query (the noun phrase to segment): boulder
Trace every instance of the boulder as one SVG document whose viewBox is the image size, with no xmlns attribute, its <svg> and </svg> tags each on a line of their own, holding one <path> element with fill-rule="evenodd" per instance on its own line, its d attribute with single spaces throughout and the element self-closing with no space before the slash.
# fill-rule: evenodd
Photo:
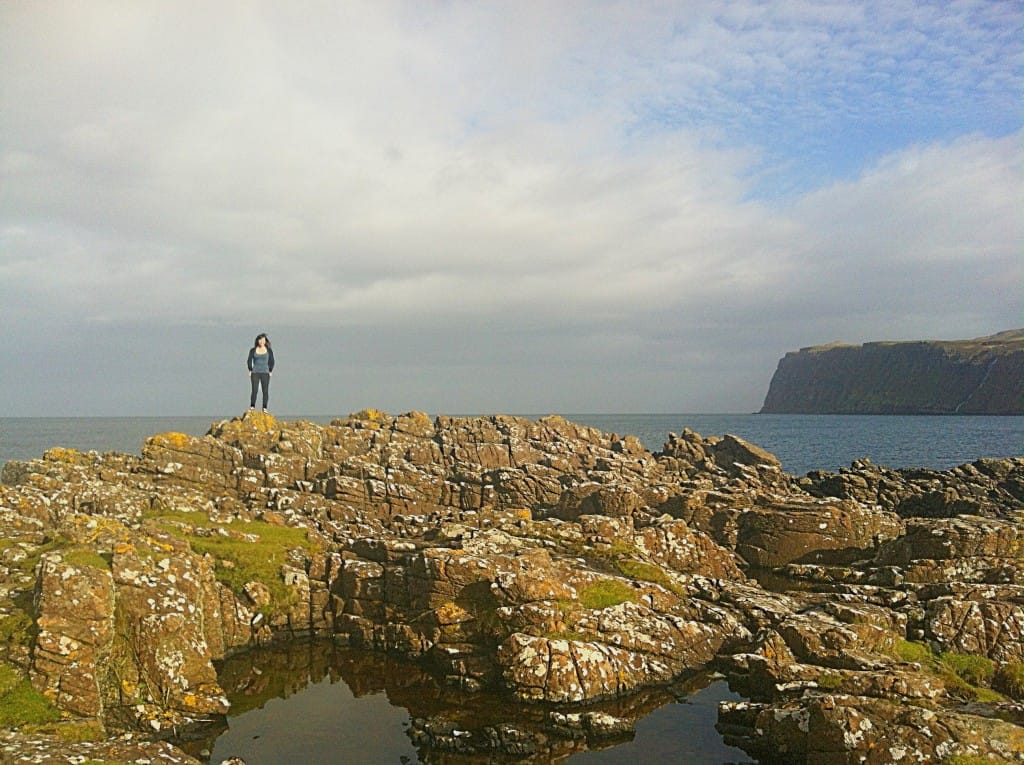
<svg viewBox="0 0 1024 765">
<path fill-rule="evenodd" d="M 780 502 L 775 501 L 745 510 L 736 517 L 736 552 L 750 565 L 758 568 L 775 567 L 792 562 L 825 563 L 842 563 L 873 556 L 876 547 L 885 541 L 896 538 L 904 532 L 899 516 L 850 502 L 805 499 L 797 497 Z"/>
</svg>

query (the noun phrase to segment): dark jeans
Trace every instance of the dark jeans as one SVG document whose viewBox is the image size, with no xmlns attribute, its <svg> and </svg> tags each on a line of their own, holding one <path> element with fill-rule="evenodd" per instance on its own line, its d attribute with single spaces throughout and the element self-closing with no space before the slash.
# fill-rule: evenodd
<svg viewBox="0 0 1024 765">
<path fill-rule="evenodd" d="M 251 390 L 250 407 L 255 407 L 258 387 L 262 387 L 262 408 L 266 409 L 268 404 L 270 375 L 269 373 L 263 373 L 253 372 L 251 375 Z"/>
</svg>

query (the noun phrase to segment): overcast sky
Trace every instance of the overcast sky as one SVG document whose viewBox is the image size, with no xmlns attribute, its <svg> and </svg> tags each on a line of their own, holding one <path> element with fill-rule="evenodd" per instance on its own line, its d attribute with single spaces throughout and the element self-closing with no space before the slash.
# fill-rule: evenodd
<svg viewBox="0 0 1024 765">
<path fill-rule="evenodd" d="M 366 407 L 435 413 L 746 412 L 759 410 L 778 361 L 789 349 L 834 341 L 970 338 L 1024 325 L 1024 9 L 1020 2 L 753 2 L 526 0 L 483 2 L 70 1 L 0 0 L 0 415 L 233 415 L 249 404 L 244 360 L 257 332 L 270 334 L 278 364 L 271 387 L 271 410 L 283 414 L 343 414 Z"/>
</svg>

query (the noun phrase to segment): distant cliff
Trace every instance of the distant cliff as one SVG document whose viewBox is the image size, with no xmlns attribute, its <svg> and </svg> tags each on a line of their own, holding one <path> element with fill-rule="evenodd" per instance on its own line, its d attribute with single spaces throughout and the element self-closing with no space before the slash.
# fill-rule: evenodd
<svg viewBox="0 0 1024 765">
<path fill-rule="evenodd" d="M 977 339 L 959 341 L 873 342 L 862 345 L 832 344 L 803 348 L 782 358 L 773 377 L 761 413 L 924 414 L 1024 414 L 1024 329 L 1016 329 Z"/>
</svg>

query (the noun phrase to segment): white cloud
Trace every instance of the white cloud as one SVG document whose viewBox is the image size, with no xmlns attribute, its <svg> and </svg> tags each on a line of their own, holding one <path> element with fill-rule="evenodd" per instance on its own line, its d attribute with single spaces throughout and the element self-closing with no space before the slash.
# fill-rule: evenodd
<svg viewBox="0 0 1024 765">
<path fill-rule="evenodd" d="M 435 351 L 454 327 L 492 333 L 496 347 L 516 357 L 542 347 L 576 360 L 618 357 L 622 375 L 639 375 L 638 360 L 673 356 L 708 363 L 715 347 L 774 358 L 794 346 L 832 339 L 981 334 L 1019 321 L 1022 229 L 1013 207 L 1023 191 L 1019 92 L 1022 12 L 1013 3 L 907 4 L 546 2 L 508 4 L 334 3 L 35 3 L 0 8 L 1 84 L 5 105 L 0 117 L 0 294 L 5 323 L 32 338 L 66 320 L 114 326 L 241 325 L 257 314 L 264 325 L 436 333 Z M 759 184 L 816 188 L 781 201 L 755 199 Z M 822 176 L 807 157 L 844 168 Z M 963 138 L 964 113 L 981 113 Z"/>
</svg>

